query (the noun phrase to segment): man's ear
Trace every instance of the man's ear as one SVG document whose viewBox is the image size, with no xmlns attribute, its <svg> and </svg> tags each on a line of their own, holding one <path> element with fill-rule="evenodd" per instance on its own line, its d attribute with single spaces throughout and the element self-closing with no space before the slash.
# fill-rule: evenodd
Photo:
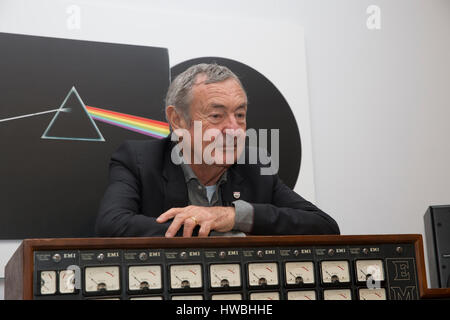
<svg viewBox="0 0 450 320">
<path fill-rule="evenodd" d="M 177 111 L 175 106 L 169 105 L 166 109 L 166 118 L 168 119 L 169 123 L 173 130 L 179 129 L 183 129 L 187 128 L 187 124 L 183 116 L 180 115 Z"/>
</svg>

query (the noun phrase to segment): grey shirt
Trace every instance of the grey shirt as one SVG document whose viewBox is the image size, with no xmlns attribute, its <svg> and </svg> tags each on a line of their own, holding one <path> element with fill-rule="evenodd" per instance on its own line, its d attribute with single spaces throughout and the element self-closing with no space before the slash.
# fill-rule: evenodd
<svg viewBox="0 0 450 320">
<path fill-rule="evenodd" d="M 189 202 L 191 205 L 204 206 L 206 207 L 211 206 L 221 206 L 223 205 L 221 197 L 221 187 L 227 180 L 227 171 L 222 175 L 215 186 L 209 186 L 207 187 L 201 184 L 197 177 L 190 166 L 184 163 L 180 163 L 181 167 L 182 167 L 188 192 Z M 233 204 L 236 213 L 235 218 L 235 224 L 232 231 L 224 232 L 211 231 L 210 236 L 245 236 L 245 232 L 250 232 L 252 227 L 254 210 L 251 204 L 242 200 L 237 200 L 233 202 Z"/>
</svg>

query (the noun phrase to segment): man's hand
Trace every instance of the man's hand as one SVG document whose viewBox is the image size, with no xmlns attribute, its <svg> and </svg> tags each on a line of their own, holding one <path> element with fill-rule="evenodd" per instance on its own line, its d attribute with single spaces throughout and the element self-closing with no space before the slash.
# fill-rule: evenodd
<svg viewBox="0 0 450 320">
<path fill-rule="evenodd" d="M 235 222 L 235 207 L 212 207 L 192 206 L 188 206 L 183 208 L 173 208 L 160 215 L 156 220 L 159 223 L 163 223 L 173 218 L 173 220 L 165 235 L 167 237 L 174 237 L 183 224 L 184 226 L 183 237 L 191 237 L 193 231 L 197 224 L 201 226 L 198 235 L 200 237 L 207 237 L 212 230 L 220 232 L 226 232 L 233 229 Z"/>
</svg>

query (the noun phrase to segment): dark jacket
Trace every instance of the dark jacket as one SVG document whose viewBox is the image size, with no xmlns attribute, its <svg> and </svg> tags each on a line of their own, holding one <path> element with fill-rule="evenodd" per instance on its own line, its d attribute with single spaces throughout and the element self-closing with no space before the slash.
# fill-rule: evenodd
<svg viewBox="0 0 450 320">
<path fill-rule="evenodd" d="M 186 207 L 189 203 L 187 188 L 182 168 L 171 161 L 172 142 L 168 138 L 160 140 L 125 141 L 113 155 L 110 164 L 109 184 L 102 200 L 96 224 L 96 232 L 98 236 L 119 237 L 135 237 L 164 236 L 171 221 L 161 224 L 154 221 L 158 216 L 173 207 Z M 233 193 L 240 192 L 240 198 L 252 204 L 254 208 L 254 220 L 251 235 L 290 235 L 313 234 L 339 234 L 339 227 L 331 217 L 287 187 L 277 175 L 260 175 L 260 164 L 235 164 L 227 170 L 227 181 L 221 188 L 223 205 L 230 206 L 234 200 Z M 177 235 L 182 235 L 183 227 Z M 194 232 L 198 232 L 198 226 Z"/>
</svg>

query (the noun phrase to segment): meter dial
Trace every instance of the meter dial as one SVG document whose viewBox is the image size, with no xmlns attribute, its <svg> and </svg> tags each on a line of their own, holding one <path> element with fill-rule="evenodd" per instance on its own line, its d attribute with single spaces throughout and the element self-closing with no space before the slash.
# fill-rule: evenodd
<svg viewBox="0 0 450 320">
<path fill-rule="evenodd" d="M 203 300 L 203 296 L 201 295 L 180 295 L 176 296 L 172 296 L 171 300 Z"/>
<path fill-rule="evenodd" d="M 211 296 L 211 299 L 214 300 L 242 300 L 242 294 L 238 293 L 234 294 L 215 294 Z"/>
<path fill-rule="evenodd" d="M 316 292 L 312 290 L 310 291 L 289 291 L 287 294 L 287 299 L 290 300 L 316 300 Z"/>
<path fill-rule="evenodd" d="M 86 292 L 94 292 L 115 291 L 120 290 L 119 266 L 106 266 L 104 267 L 87 267 L 85 270 L 85 284 Z"/>
<path fill-rule="evenodd" d="M 56 292 L 56 272 L 54 271 L 42 271 L 40 274 L 40 293 L 43 295 L 51 294 L 55 294 Z"/>
<path fill-rule="evenodd" d="M 249 263 L 248 266 L 249 286 L 253 286 L 278 285 L 278 272 L 277 263 L 271 263 Z"/>
<path fill-rule="evenodd" d="M 194 288 L 201 288 L 203 284 L 202 283 L 202 269 L 201 265 L 195 264 L 197 265 L 171 265 L 170 267 L 171 289 Z"/>
<path fill-rule="evenodd" d="M 279 292 L 259 292 L 257 293 L 251 293 L 250 296 L 250 300 L 278 300 L 280 299 Z"/>
<path fill-rule="evenodd" d="M 148 296 L 146 297 L 138 297 L 130 298 L 130 300 L 163 300 L 163 297 L 161 296 Z"/>
<path fill-rule="evenodd" d="M 211 287 L 214 288 L 241 287 L 241 273 L 239 264 L 212 264 L 210 267 L 210 277 Z"/>
<path fill-rule="evenodd" d="M 386 300 L 386 292 L 384 288 L 379 288 L 375 289 L 360 289 L 359 292 L 359 299 L 362 300 Z"/>
<path fill-rule="evenodd" d="M 346 283 L 350 282 L 350 278 L 349 265 L 348 261 L 323 261 L 321 265 L 322 271 L 322 279 L 323 283 Z"/>
<path fill-rule="evenodd" d="M 351 300 L 351 290 L 349 289 L 344 289 L 336 290 L 332 289 L 334 290 L 324 290 L 324 300 Z"/>
<path fill-rule="evenodd" d="M 285 265 L 286 280 L 286 284 L 290 285 L 294 285 L 313 284 L 314 282 L 314 267 L 312 262 L 287 262 Z"/>
<path fill-rule="evenodd" d="M 129 281 L 128 285 L 130 291 L 137 290 L 143 290 L 162 289 L 162 273 L 160 265 L 146 265 L 144 266 L 133 266 L 129 267 Z"/>
<path fill-rule="evenodd" d="M 371 275 L 372 280 L 379 281 L 384 281 L 384 271 L 383 264 L 382 260 L 356 260 L 357 280 L 360 282 L 366 282 Z"/>
<path fill-rule="evenodd" d="M 75 271 L 73 270 L 63 270 L 59 272 L 59 292 L 63 294 L 74 293 L 75 291 Z"/>
</svg>

